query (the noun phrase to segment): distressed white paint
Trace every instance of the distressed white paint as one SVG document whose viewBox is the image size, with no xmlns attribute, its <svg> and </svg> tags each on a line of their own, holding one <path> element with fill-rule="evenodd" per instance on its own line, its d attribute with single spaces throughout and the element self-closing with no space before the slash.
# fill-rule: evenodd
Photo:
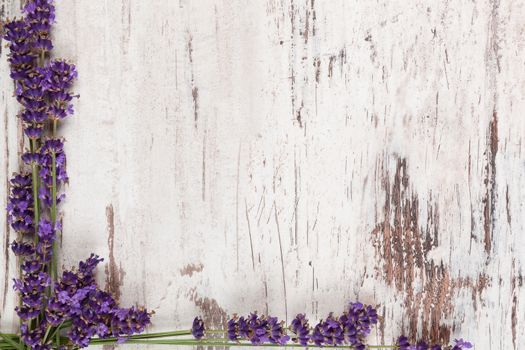
<svg viewBox="0 0 525 350">
<path fill-rule="evenodd" d="M 372 233 L 385 216 L 384 181 L 392 183 L 399 159 L 406 159 L 409 193 L 419 199 L 419 224 L 427 228 L 430 205 L 438 210 L 439 245 L 426 254 L 425 263 L 443 264 L 452 279 L 475 281 L 486 275 L 488 285 L 477 295 L 470 287 L 454 288 L 450 295 L 452 310 L 440 321 L 452 330 L 452 337 L 462 336 L 474 341 L 479 349 L 521 349 L 525 344 L 524 231 L 525 225 L 524 122 L 525 94 L 525 7 L 521 1 L 366 1 L 324 0 L 308 1 L 70 0 L 57 2 L 56 53 L 77 63 L 80 75 L 76 88 L 82 97 L 76 104 L 76 113 L 60 130 L 66 138 L 70 179 L 64 213 L 63 265 L 68 267 L 93 252 L 109 257 L 106 207 L 114 206 L 114 257 L 123 271 L 120 301 L 127 305 L 137 302 L 155 310 L 154 330 L 188 327 L 194 314 L 203 313 L 193 300 L 207 297 L 215 300 L 226 313 L 267 312 L 288 319 L 305 310 L 312 318 L 324 318 L 329 310 L 340 311 L 349 298 L 382 305 L 386 329 L 373 335 L 388 342 L 409 328 L 403 301 L 407 294 L 386 283 L 382 272 L 383 260 L 373 245 L 377 234 Z M 16 112 L 4 49 L 1 56 L 2 118 L 0 153 L 10 155 L 1 159 L 1 182 L 7 184 L 7 175 L 16 170 L 18 141 Z M 497 111 L 497 145 L 492 248 L 490 254 L 485 251 L 483 226 L 490 123 Z M 11 312 L 16 300 L 10 287 L 1 312 L 1 329 L 13 328 L 16 323 Z M 18 0 L 2 0 L 6 17 L 20 13 Z M 17 274 L 12 255 L 7 270 L 1 263 L 0 281 Z M 202 265 L 202 272 L 180 273 L 188 264 Z M 422 290 L 424 281 L 417 277 L 413 289 Z M 513 309 L 516 321 L 514 338 L 511 328 Z M 104 269 L 99 269 L 100 282 L 104 283 Z M 5 184 L 1 196 L 5 207 Z"/>
</svg>

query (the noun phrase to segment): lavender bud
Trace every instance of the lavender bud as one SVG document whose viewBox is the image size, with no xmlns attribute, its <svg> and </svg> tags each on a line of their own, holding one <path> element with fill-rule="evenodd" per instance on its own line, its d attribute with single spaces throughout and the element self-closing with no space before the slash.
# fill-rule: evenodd
<svg viewBox="0 0 525 350">
<path fill-rule="evenodd" d="M 204 324 L 203 320 L 199 317 L 196 317 L 193 322 L 192 329 L 192 334 L 195 338 L 201 340 L 204 335 Z"/>
</svg>

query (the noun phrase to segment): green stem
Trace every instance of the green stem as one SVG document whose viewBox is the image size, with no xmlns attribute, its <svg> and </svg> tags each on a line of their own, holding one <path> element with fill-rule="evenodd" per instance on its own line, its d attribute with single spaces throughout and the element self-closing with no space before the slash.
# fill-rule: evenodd
<svg viewBox="0 0 525 350">
<path fill-rule="evenodd" d="M 52 333 L 50 335 L 49 333 L 52 327 L 48 327 L 48 328 L 44 337 L 44 343 L 45 343 L 49 340 L 47 339 L 51 339 L 56 335 L 54 334 L 58 334 L 58 332 L 61 328 L 64 323 L 64 320 L 62 323 L 55 328 L 54 329 Z M 57 338 L 58 340 L 60 339 L 58 338 Z M 57 345 L 59 345 L 58 343 Z"/>
<path fill-rule="evenodd" d="M 7 343 L 17 350 L 23 350 L 25 346 L 22 344 L 17 343 L 17 342 L 10 337 L 0 333 L 0 338 L 4 339 L 6 343 Z"/>
<path fill-rule="evenodd" d="M 39 192 L 38 185 L 39 185 L 38 166 L 35 161 L 32 164 L 32 179 L 33 199 L 34 221 L 35 238 L 35 243 L 38 243 L 38 226 L 40 213 L 38 193 Z M 30 143 L 30 147 L 31 153 L 35 153 L 37 149 L 37 140 L 31 138 Z"/>
<path fill-rule="evenodd" d="M 34 237 L 35 247 L 37 244 L 39 239 L 38 236 L 38 225 L 40 218 L 39 193 L 39 168 L 37 163 L 33 162 L 31 166 L 32 168 L 32 178 L 33 200 L 33 207 L 34 223 L 33 221 L 34 229 Z M 30 139 L 30 149 L 31 153 L 36 153 L 38 145 L 36 139 Z M 19 344 L 25 349 L 26 346 L 20 337 Z M 35 327 L 37 327 L 39 322 L 37 318 L 36 323 L 37 323 Z M 33 322 L 30 322 L 30 328 L 33 324 Z M 20 320 L 20 325 L 22 325 L 22 320 Z M 20 300 L 20 306 L 22 303 L 21 298 Z"/>
<path fill-rule="evenodd" d="M 49 333 L 50 332 L 52 327 L 50 326 L 48 326 L 46 330 L 46 332 L 44 338 L 44 343 L 46 342 L 48 337 Z"/>
<path fill-rule="evenodd" d="M 53 227 L 56 227 L 57 215 L 57 197 L 56 199 L 57 191 L 57 185 L 56 162 L 56 156 L 55 152 L 52 152 L 52 194 L 51 219 Z M 53 243 L 52 252 L 51 271 L 51 275 L 52 281 L 56 282 L 58 277 L 57 258 L 57 239 L 55 239 Z M 57 124 L 57 120 L 53 119 L 52 130 L 52 137 L 55 138 L 56 134 Z"/>
<path fill-rule="evenodd" d="M 219 346 L 227 347 L 244 346 L 254 346 L 253 344 L 245 342 L 232 342 L 216 340 L 209 341 L 205 340 L 196 340 L 192 339 L 178 340 L 146 340 L 130 339 L 123 344 L 163 345 L 182 345 Z M 299 344 L 287 344 L 283 345 L 279 344 L 260 344 L 256 346 L 267 347 L 298 348 L 304 348 L 306 347 Z M 368 349 L 395 349 L 399 347 L 396 345 L 369 345 Z M 347 349 L 353 349 L 355 346 L 347 345 L 339 345 L 337 346 L 330 346 L 330 348 Z M 114 342 L 98 342 L 94 343 L 90 343 L 90 345 L 103 345 L 114 344 Z M 320 348 L 323 346 L 308 345 L 309 348 Z"/>
<path fill-rule="evenodd" d="M 181 331 L 178 331 L 162 332 L 143 334 L 133 335 L 129 337 L 130 340 L 145 339 L 161 338 L 178 336 L 191 335 L 191 330 L 185 330 Z M 109 341 L 113 341 L 111 342 L 117 341 L 117 338 L 113 337 L 111 338 L 95 338 L 91 340 L 91 343 L 99 343 Z"/>
</svg>

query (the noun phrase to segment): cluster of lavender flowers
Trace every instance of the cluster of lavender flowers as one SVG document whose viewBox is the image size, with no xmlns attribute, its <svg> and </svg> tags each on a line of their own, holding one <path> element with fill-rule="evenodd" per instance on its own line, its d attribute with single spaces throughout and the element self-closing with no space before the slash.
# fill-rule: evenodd
<svg viewBox="0 0 525 350">
<path fill-rule="evenodd" d="M 14 230 L 21 233 L 30 233 L 34 232 L 33 221 L 33 200 L 31 175 L 27 174 L 17 174 L 10 180 L 11 188 L 7 207 L 8 221 Z"/>
<path fill-rule="evenodd" d="M 424 341 L 420 341 L 414 344 L 410 343 L 407 337 L 403 336 L 400 336 L 397 341 L 397 346 L 399 350 L 441 350 L 445 348 L 439 344 L 431 345 Z M 449 347 L 452 350 L 457 350 L 470 349 L 473 345 L 469 342 L 462 339 L 455 339 L 454 342 L 455 344 Z"/>
<path fill-rule="evenodd" d="M 227 322 L 227 336 L 230 341 L 235 341 L 245 340 L 258 345 L 267 343 L 284 345 L 290 341 L 305 346 L 311 344 L 317 346 L 335 346 L 346 344 L 360 350 L 364 349 L 366 337 L 370 334 L 372 326 L 378 322 L 377 311 L 371 306 L 354 301 L 341 316 L 337 317 L 330 313 L 326 319 L 319 322 L 313 327 L 309 326 L 309 322 L 304 314 L 298 314 L 287 329 L 283 322 L 272 316 L 259 316 L 255 312 L 246 317 L 239 317 L 235 315 Z M 193 322 L 192 333 L 196 339 L 202 339 L 205 332 L 202 318 L 196 317 Z"/>
<path fill-rule="evenodd" d="M 64 271 L 61 278 L 54 284 L 51 293 L 47 292 L 52 283 L 46 267 L 51 258 L 53 242 L 56 238 L 56 228 L 48 221 L 44 219 L 39 222 L 38 235 L 39 239 L 36 248 L 32 242 L 13 242 L 12 249 L 15 254 L 23 258 L 24 262 L 21 267 L 23 272 L 21 278 L 15 280 L 15 289 L 21 294 L 22 306 L 15 308 L 22 322 L 21 335 L 24 343 L 34 349 L 52 349 L 54 339 L 50 335 L 60 329 L 63 324 L 68 324 L 67 336 L 72 343 L 79 347 L 87 347 L 92 337 L 97 336 L 101 338 L 116 337 L 123 341 L 133 334 L 143 332 L 145 328 L 150 322 L 150 314 L 142 308 L 120 308 L 111 294 L 101 290 L 97 285 L 94 276 L 94 270 L 98 263 L 102 261 L 98 256 L 92 255 L 85 261 L 80 262 L 77 271 Z M 32 327 L 33 320 L 38 320 L 36 327 Z"/>
<path fill-rule="evenodd" d="M 284 345 L 290 342 L 306 347 L 311 346 L 321 347 L 326 346 L 336 347 L 341 346 L 350 346 L 354 349 L 361 350 L 366 349 L 366 338 L 370 333 L 373 325 L 377 324 L 378 318 L 376 309 L 369 305 L 365 305 L 359 302 L 351 302 L 347 310 L 341 316 L 335 317 L 331 312 L 326 319 L 319 322 L 313 327 L 309 326 L 309 322 L 304 314 L 299 314 L 294 318 L 289 327 L 285 327 L 284 321 L 279 321 L 276 317 L 266 316 L 260 316 L 255 312 L 246 317 L 239 317 L 235 314 L 227 323 L 227 329 L 223 331 L 227 336 L 228 341 L 238 343 L 242 341 L 249 342 L 254 345 L 260 345 L 271 344 Z M 472 344 L 462 339 L 456 339 L 455 344 L 448 347 L 440 345 L 430 345 L 423 341 L 411 344 L 406 336 L 400 336 L 395 345 L 386 347 L 393 347 L 403 350 L 442 350 L 446 349 L 459 350 L 472 348 Z M 194 338 L 201 341 L 205 344 L 207 330 L 201 317 L 195 317 L 191 331 Z M 212 342 L 214 338 L 209 338 Z"/>
<path fill-rule="evenodd" d="M 49 59 L 53 46 L 50 33 L 55 17 L 55 9 L 52 0 L 29 0 L 24 7 L 22 18 L 5 23 L 3 37 L 8 43 L 9 52 L 10 74 L 15 83 L 15 97 L 22 107 L 20 116 L 29 147 L 21 157 L 27 168 L 12 177 L 9 200 L 7 207 L 8 221 L 19 237 L 11 245 L 12 250 L 20 258 L 21 276 L 14 281 L 14 287 L 20 296 L 20 305 L 15 309 L 21 320 L 21 338 L 28 347 L 39 350 L 63 348 L 65 344 L 60 344 L 62 334 L 68 335 L 68 343 L 85 348 L 93 337 L 105 338 L 115 337 L 122 342 L 133 334 L 143 332 L 146 326 L 150 324 L 150 313 L 142 308 L 120 308 L 112 295 L 97 286 L 93 272 L 102 259 L 95 255 L 79 263 L 78 269 L 65 272 L 58 278 L 55 249 L 57 236 L 61 230 L 60 221 L 57 217 L 57 206 L 65 196 L 58 191 L 68 180 L 63 140 L 56 136 L 57 124 L 73 113 L 72 101 L 76 96 L 70 91 L 77 76 L 76 67 L 62 59 Z"/>
<path fill-rule="evenodd" d="M 228 321 L 228 339 L 232 341 L 236 341 L 239 339 L 247 339 L 251 341 L 251 343 L 257 345 L 265 343 L 280 344 L 282 345 L 287 343 L 290 338 L 283 327 L 284 321 L 279 321 L 277 317 L 265 316 L 259 316 L 255 313 L 251 313 L 248 317 L 239 317 L 235 316 Z"/>
</svg>

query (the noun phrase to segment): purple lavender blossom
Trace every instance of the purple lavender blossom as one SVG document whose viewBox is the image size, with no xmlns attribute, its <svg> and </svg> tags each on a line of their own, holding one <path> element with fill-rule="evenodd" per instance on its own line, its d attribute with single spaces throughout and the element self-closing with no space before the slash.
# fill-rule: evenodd
<svg viewBox="0 0 525 350">
<path fill-rule="evenodd" d="M 23 154 L 22 159 L 25 163 L 38 168 L 40 208 L 33 208 L 33 186 L 32 175 L 18 173 L 11 181 L 12 186 L 7 207 L 9 224 L 20 233 L 33 233 L 38 224 L 33 243 L 21 237 L 11 244 L 12 251 L 21 258 L 21 277 L 14 280 L 14 288 L 20 296 L 22 304 L 15 309 L 22 321 L 20 330 L 22 339 L 27 346 L 34 350 L 45 350 L 57 347 L 47 340 L 45 335 L 50 329 L 69 321 L 71 325 L 67 331 L 70 341 L 77 347 L 86 347 L 94 336 L 102 338 L 115 337 L 122 343 L 134 334 L 143 332 L 150 323 L 151 313 L 141 307 L 121 308 L 111 294 L 100 289 L 95 282 L 94 269 L 103 260 L 92 254 L 87 260 L 79 262 L 78 269 L 64 272 L 59 280 L 52 282 L 50 275 L 56 232 L 61 230 L 59 222 L 50 221 L 53 191 L 68 181 L 63 140 L 52 137 L 45 139 L 44 134 L 50 124 L 55 128 L 58 121 L 73 113 L 72 99 L 76 97 L 70 90 L 77 76 L 76 66 L 63 60 L 53 60 L 46 64 L 52 48 L 51 30 L 55 17 L 54 0 L 28 0 L 24 6 L 22 19 L 12 21 L 6 24 L 3 36 L 8 43 L 11 76 L 15 81 L 15 96 L 23 108 L 20 114 L 25 134 L 31 141 L 31 149 Z M 39 210 L 41 221 L 34 223 L 34 209 Z M 60 202 L 64 195 L 58 195 L 55 201 Z M 274 324 L 274 332 L 279 332 L 278 326 Z"/>
<path fill-rule="evenodd" d="M 124 342 L 131 335 L 143 332 L 150 323 L 151 314 L 143 308 L 130 307 L 132 308 L 113 308 L 110 312 L 113 316 L 110 324 L 112 332 L 112 335 L 119 338 L 120 342 Z M 96 303 L 99 308 L 103 307 L 104 299 L 108 299 L 110 295 L 101 293 L 105 296 L 99 300 L 100 295 L 95 299 Z M 109 300 L 105 301 L 109 303 Z"/>
<path fill-rule="evenodd" d="M 21 241 L 13 241 L 11 244 L 11 248 L 14 254 L 18 256 L 28 256 L 34 254 L 35 250 L 33 245 L 34 244 Z"/>
<path fill-rule="evenodd" d="M 304 314 L 298 314 L 291 324 L 291 328 L 293 332 L 296 336 L 292 340 L 306 347 L 310 339 L 310 327 L 306 318 Z"/>
<path fill-rule="evenodd" d="M 344 339 L 343 327 L 337 318 L 334 317 L 331 312 L 325 321 L 321 320 L 314 329 L 315 337 L 313 337 L 315 343 L 335 346 L 343 343 Z"/>
<path fill-rule="evenodd" d="M 371 326 L 377 323 L 377 311 L 370 306 L 366 306 L 360 303 L 351 303 L 349 308 L 340 319 L 331 313 L 325 320 L 321 320 L 312 330 L 304 314 L 298 314 L 291 323 L 289 330 L 294 333 L 291 338 L 287 333 L 283 321 L 279 321 L 276 317 L 266 316 L 259 316 L 255 312 L 246 317 L 239 317 L 235 314 L 227 323 L 227 336 L 230 341 L 249 341 L 255 345 L 267 343 L 284 345 L 291 340 L 304 346 L 311 344 L 318 346 L 335 346 L 343 344 L 350 344 L 355 348 L 360 350 L 365 348 L 364 342 L 366 337 L 371 332 Z"/>
<path fill-rule="evenodd" d="M 192 331 L 191 329 L 192 334 L 196 339 L 201 340 L 204 335 L 204 323 L 201 317 L 195 317 L 194 322 L 193 320 Z"/>
<path fill-rule="evenodd" d="M 408 340 L 408 338 L 404 336 L 400 336 L 397 341 L 396 344 L 399 350 L 442 350 L 442 345 L 436 344 L 431 346 L 424 341 L 420 341 L 415 344 L 411 344 Z M 472 344 L 462 339 L 455 339 L 455 345 L 447 348 L 451 348 L 451 350 L 460 350 L 472 348 Z"/>
<path fill-rule="evenodd" d="M 239 317 L 235 314 L 227 323 L 227 336 L 230 341 L 248 340 L 253 344 L 260 344 L 267 343 L 284 345 L 291 339 L 286 333 L 283 321 L 279 321 L 278 318 L 269 316 L 259 316 L 255 312 L 246 317 Z"/>
<path fill-rule="evenodd" d="M 42 264 L 46 264 L 50 262 L 52 257 L 52 251 L 53 243 L 56 237 L 56 232 L 60 230 L 60 226 L 58 223 L 54 225 L 49 220 L 43 219 L 39 223 L 38 230 L 38 234 L 39 240 L 36 249 L 39 259 Z"/>
<path fill-rule="evenodd" d="M 456 350 L 469 349 L 473 347 L 472 343 L 471 343 L 460 338 L 461 339 L 456 339 L 454 340 L 455 344 L 452 350 Z"/>
<path fill-rule="evenodd" d="M 24 321 L 22 331 L 23 341 L 33 349 L 45 349 L 50 344 L 43 344 L 42 327 L 57 326 L 69 319 L 72 325 L 68 332 L 68 337 L 77 347 L 86 347 L 94 336 L 105 338 L 112 336 L 117 337 L 120 342 L 125 342 L 131 335 L 145 331 L 146 326 L 150 324 L 151 313 L 142 308 L 120 308 L 111 294 L 99 289 L 94 278 L 94 269 L 103 260 L 93 253 L 88 259 L 80 262 L 76 271 L 64 271 L 60 280 L 55 284 L 53 294 L 47 298 L 46 291 L 51 284 L 51 279 L 47 271 L 49 262 L 52 252 L 51 248 L 56 237 L 56 227 L 49 221 L 44 219 L 39 222 L 38 236 L 39 240 L 36 250 L 33 250 L 31 244 L 15 242 L 13 249 L 22 252 L 28 256 L 22 265 L 23 274 L 20 279 L 15 280 L 14 288 L 21 294 L 22 305 L 16 309 L 19 316 Z M 45 316 L 41 321 L 39 328 L 35 329 L 28 327 L 30 320 L 41 314 L 43 310 Z"/>
<path fill-rule="evenodd" d="M 48 108 L 49 116 L 52 120 L 59 120 L 63 119 L 74 112 L 71 102 L 73 98 L 78 96 L 72 94 L 69 90 L 70 90 L 74 81 L 78 75 L 75 65 L 70 64 L 63 60 L 56 60 L 51 62 L 48 66 L 40 71 L 43 75 L 42 84 L 42 88 L 45 90 L 49 104 Z"/>
<path fill-rule="evenodd" d="M 322 346 L 324 343 L 324 336 L 322 332 L 322 323 L 320 323 L 316 325 L 313 330 L 310 338 L 313 343 L 318 346 Z"/>
<path fill-rule="evenodd" d="M 39 159 L 40 157 L 38 153 L 26 152 L 21 156 L 22 161 L 26 164 L 29 165 L 37 164 L 39 163 Z"/>
<path fill-rule="evenodd" d="M 378 321 L 377 312 L 371 305 L 366 306 L 359 302 L 350 303 L 348 310 L 340 318 L 340 322 L 343 324 L 345 337 L 348 342 L 353 345 L 357 345 L 364 342 L 364 339 L 371 333 L 371 326 L 377 324 Z"/>
<path fill-rule="evenodd" d="M 37 157 L 40 168 L 39 175 L 42 180 L 41 187 L 39 193 L 39 197 L 47 206 L 51 206 L 52 202 L 52 193 L 51 189 L 53 184 L 52 168 L 53 164 L 53 155 L 55 158 L 56 182 L 58 188 L 69 180 L 66 169 L 66 156 L 63 149 L 64 145 L 62 139 L 48 139 L 43 144 Z M 56 198 L 58 204 L 64 199 L 64 194 L 59 194 Z"/>
<path fill-rule="evenodd" d="M 402 335 L 402 336 L 399 337 L 396 343 L 397 347 L 398 345 L 399 350 L 412 350 L 413 348 L 409 341 L 407 337 Z"/>
<path fill-rule="evenodd" d="M 230 341 L 237 341 L 238 337 L 238 326 L 236 320 L 235 321 L 236 315 L 234 315 L 234 317 L 227 322 L 227 336 Z M 194 323 L 195 325 L 195 321 L 194 319 Z M 201 339 L 199 338 L 195 337 L 198 339 Z"/>
<path fill-rule="evenodd" d="M 261 344 L 269 341 L 269 338 L 267 326 L 267 320 L 263 317 L 259 317 L 256 312 L 251 313 L 247 320 L 250 330 L 250 334 L 249 339 L 252 344 Z"/>
<path fill-rule="evenodd" d="M 268 326 L 270 331 L 270 335 L 269 339 L 270 343 L 283 345 L 287 343 L 290 339 L 291 338 L 287 335 L 285 330 L 283 326 L 284 322 L 285 321 L 280 321 L 275 317 L 268 317 Z"/>
<path fill-rule="evenodd" d="M 15 252 L 24 252 L 26 257 L 21 266 L 22 274 L 20 279 L 15 279 L 14 287 L 20 294 L 22 303 L 16 310 L 20 318 L 25 321 L 33 318 L 40 314 L 44 306 L 47 299 L 45 292 L 51 284 L 51 279 L 47 270 L 47 263 L 50 261 L 52 253 L 52 246 L 55 239 L 55 229 L 51 223 L 44 219 L 39 222 L 38 231 L 39 241 L 35 250 L 32 244 L 21 242 L 15 242 L 12 247 Z"/>
<path fill-rule="evenodd" d="M 41 137 L 43 133 L 43 126 L 41 125 L 37 125 L 35 126 L 30 126 L 25 128 L 24 131 L 25 135 L 30 139 L 37 139 Z"/>
<path fill-rule="evenodd" d="M 17 99 L 25 109 L 21 114 L 24 125 L 24 132 L 29 138 L 36 139 L 42 136 L 43 123 L 48 119 L 55 120 L 62 119 L 73 113 L 73 107 L 71 101 L 75 96 L 69 91 L 77 75 L 75 66 L 63 60 L 55 60 L 44 67 L 38 67 L 37 60 L 41 66 L 46 55 L 53 47 L 50 37 L 51 26 L 55 18 L 55 10 L 52 0 L 33 0 L 27 2 L 23 10 L 25 17 L 19 20 L 15 20 L 6 24 L 4 37 L 9 43 L 9 60 L 11 68 L 11 77 L 17 82 L 15 91 Z"/>
<path fill-rule="evenodd" d="M 55 238 L 55 228 L 53 224 L 48 220 L 44 219 L 41 219 L 39 223 L 38 235 L 40 239 L 40 242 L 44 242 L 47 246 L 48 245 L 52 244 Z"/>
<path fill-rule="evenodd" d="M 44 123 L 47 119 L 48 117 L 46 109 L 37 110 L 33 110 L 27 109 L 23 111 L 22 110 L 21 117 L 22 119 L 25 123 L 33 125 L 36 124 L 38 125 Z"/>
<path fill-rule="evenodd" d="M 8 199 L 7 210 L 8 221 L 13 229 L 18 232 L 23 233 L 34 232 L 33 219 L 33 200 L 31 175 L 25 174 L 16 174 L 11 180 L 11 188 L 10 195 Z"/>
<path fill-rule="evenodd" d="M 5 31 L 4 38 L 9 44 L 8 46 L 10 51 L 8 60 L 11 68 L 11 73 L 10 75 L 12 79 L 17 80 L 28 78 L 29 74 L 33 69 L 36 56 L 32 50 L 33 47 L 32 42 L 32 36 L 29 31 L 29 24 L 23 19 L 19 20 L 14 20 L 7 23 L 4 25 Z"/>
<path fill-rule="evenodd" d="M 133 307 L 129 308 L 120 308 L 111 294 L 99 289 L 94 278 L 94 270 L 102 259 L 92 254 L 87 260 L 79 262 L 78 271 L 65 271 L 60 280 L 56 283 L 54 296 L 50 299 L 46 313 L 46 319 L 52 325 L 57 325 L 67 320 L 71 320 L 72 326 L 68 334 L 72 342 L 79 347 L 86 347 L 93 336 L 104 338 L 112 336 L 119 338 L 119 342 L 123 342 L 132 335 L 144 331 L 146 326 L 150 324 L 151 315 L 146 309 Z"/>
<path fill-rule="evenodd" d="M 40 345 L 43 339 L 44 335 L 44 331 L 41 326 L 37 329 L 30 329 L 30 327 L 26 324 L 22 324 L 21 329 L 21 334 L 25 344 L 30 346 L 32 349 L 36 349 L 38 345 Z"/>
<path fill-rule="evenodd" d="M 44 76 L 33 67 L 31 71 L 29 72 L 27 77 L 17 81 L 15 92 L 16 97 L 19 103 L 28 110 L 40 113 L 46 113 L 47 109 L 47 104 L 45 100 L 45 91 L 42 87 Z"/>
<path fill-rule="evenodd" d="M 52 92 L 65 91 L 70 90 L 75 80 L 78 76 L 75 65 L 69 63 L 64 60 L 53 60 L 47 67 L 45 71 L 44 78 L 42 86 L 48 91 Z"/>
<path fill-rule="evenodd" d="M 240 317 L 238 321 L 238 333 L 240 338 L 245 338 L 245 339 L 249 338 L 250 334 L 250 327 L 248 321 L 248 319 L 244 317 Z"/>
<path fill-rule="evenodd" d="M 28 24 L 28 29 L 33 37 L 33 48 L 39 53 L 49 52 L 53 47 L 50 37 L 50 30 L 55 18 L 55 9 L 52 0 L 35 0 L 27 2 L 23 10 L 25 14 L 25 18 Z"/>
</svg>

